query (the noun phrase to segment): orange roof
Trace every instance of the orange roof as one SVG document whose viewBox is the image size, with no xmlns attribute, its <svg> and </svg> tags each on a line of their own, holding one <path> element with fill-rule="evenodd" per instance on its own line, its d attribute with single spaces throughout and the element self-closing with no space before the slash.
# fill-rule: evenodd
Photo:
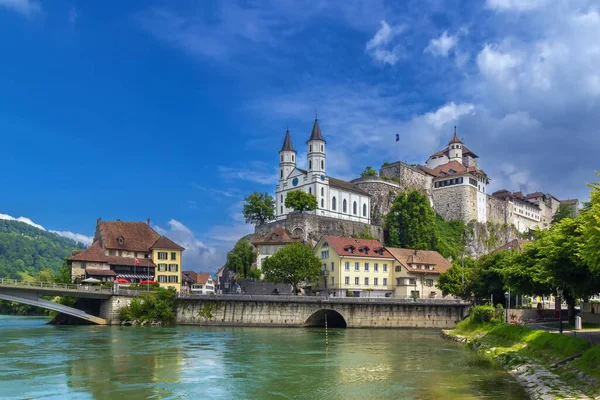
<svg viewBox="0 0 600 400">
<path fill-rule="evenodd" d="M 211 278 L 211 274 L 207 273 L 198 273 L 196 283 L 201 284 L 206 284 L 209 278 Z"/>
<path fill-rule="evenodd" d="M 137 222 L 110 221 L 108 222 L 100 222 L 98 226 L 101 239 L 103 243 L 103 247 L 107 249 L 119 249 L 133 251 L 148 251 L 152 246 L 161 236 L 151 228 L 147 223 Z"/>
<path fill-rule="evenodd" d="M 466 167 L 459 161 L 454 160 L 444 164 L 440 165 L 433 169 L 423 166 L 419 165 L 419 168 L 425 172 L 436 177 L 445 176 L 455 175 L 459 175 L 468 173 L 476 175 L 481 175 L 487 178 L 487 176 L 483 170 L 480 170 L 473 166 Z M 450 171 L 454 171 L 451 173 Z"/>
<path fill-rule="evenodd" d="M 419 250 L 385 247 L 393 256 L 408 272 L 415 273 L 430 273 L 439 274 L 447 271 L 451 267 L 451 263 L 436 251 Z M 434 269 L 433 270 L 423 269 L 413 269 L 409 264 L 428 265 L 432 265 Z"/>
<path fill-rule="evenodd" d="M 67 260 L 72 261 L 99 262 L 110 264 L 108 265 L 117 265 L 132 266 L 137 265 L 135 262 L 135 258 L 131 257 L 113 256 L 109 256 L 105 255 L 105 250 L 101 248 L 100 242 L 96 240 L 89 248 L 74 255 Z M 151 259 L 143 258 L 137 258 L 141 266 L 149 266 L 154 267 L 156 266 Z"/>
<path fill-rule="evenodd" d="M 164 236 L 161 236 L 152 246 L 150 249 L 174 249 L 182 251 L 185 250 L 183 247 L 177 244 L 168 238 Z"/>
<path fill-rule="evenodd" d="M 358 239 L 349 237 L 329 236 L 323 236 L 322 241 L 326 242 L 339 256 L 354 257 L 359 257 L 385 259 L 392 259 L 393 257 L 382 245 L 379 241 L 367 239 Z M 368 249 L 366 255 L 358 250 L 366 247 Z M 375 252 L 376 249 L 381 249 L 382 254 Z M 349 251 L 352 246 L 353 248 L 352 252 Z"/>
<path fill-rule="evenodd" d="M 457 137 L 456 131 L 455 130 L 454 135 L 450 142 L 448 143 L 449 145 L 455 143 L 461 143 L 462 145 L 462 141 Z"/>
</svg>

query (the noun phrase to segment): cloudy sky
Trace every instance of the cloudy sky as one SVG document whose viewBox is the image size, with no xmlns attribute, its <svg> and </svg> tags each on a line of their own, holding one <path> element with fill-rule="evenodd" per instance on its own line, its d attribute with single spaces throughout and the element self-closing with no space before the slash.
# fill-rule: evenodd
<svg viewBox="0 0 600 400">
<path fill-rule="evenodd" d="M 244 196 L 254 191 L 273 192 L 277 177 L 278 154 L 287 123 L 302 161 L 316 109 L 328 147 L 328 174 L 345 179 L 355 178 L 365 166 L 398 160 L 421 163 L 450 140 L 454 124 L 468 147 L 480 156 L 480 165 L 492 179 L 492 189 L 550 192 L 560 198 L 588 199 L 587 182 L 594 180 L 593 169 L 600 169 L 600 4 L 593 0 L 485 0 L 454 2 L 439 0 L 390 1 L 378 0 L 319 1 L 313 0 L 134 1 L 107 3 L 54 0 L 0 0 L 0 164 L 0 218 L 21 218 L 85 242 L 93 234 L 96 218 L 146 221 L 149 216 L 155 229 L 186 246 L 186 268 L 213 271 L 222 265 L 226 252 L 238 238 L 252 231 L 239 213 Z"/>
</svg>

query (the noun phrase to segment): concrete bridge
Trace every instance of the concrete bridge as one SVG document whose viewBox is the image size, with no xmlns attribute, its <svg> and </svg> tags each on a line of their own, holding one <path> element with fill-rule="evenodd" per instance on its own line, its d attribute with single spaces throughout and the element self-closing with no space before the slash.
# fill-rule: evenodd
<svg viewBox="0 0 600 400">
<path fill-rule="evenodd" d="M 59 312 L 71 316 L 79 318 L 83 320 L 102 325 L 109 323 L 106 319 L 77 308 L 67 306 L 43 299 L 42 296 L 58 296 L 73 297 L 83 299 L 95 300 L 97 307 L 91 307 L 97 309 L 100 314 L 101 305 L 113 295 L 113 289 L 99 286 L 92 286 L 38 282 L 27 282 L 12 280 L 0 279 L 0 299 L 25 304 Z"/>
<path fill-rule="evenodd" d="M 181 298 L 177 314 L 177 323 L 191 325 L 258 326 L 300 327 L 305 326 L 323 326 L 327 315 L 328 327 L 369 328 L 452 328 L 467 315 L 470 304 L 459 300 L 431 299 L 418 299 L 368 298 L 329 298 L 302 296 L 264 296 L 222 295 L 220 296 L 194 296 Z"/>
</svg>

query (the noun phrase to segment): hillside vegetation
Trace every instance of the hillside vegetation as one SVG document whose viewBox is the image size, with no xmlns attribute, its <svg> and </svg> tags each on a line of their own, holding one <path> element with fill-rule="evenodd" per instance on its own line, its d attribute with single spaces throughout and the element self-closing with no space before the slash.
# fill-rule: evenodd
<svg viewBox="0 0 600 400">
<path fill-rule="evenodd" d="M 62 237 L 54 233 L 44 231 L 19 221 L 0 220 L 0 278 L 22 279 L 37 278 L 41 271 L 47 271 L 53 274 L 58 273 L 60 268 L 64 263 L 66 257 L 70 256 L 73 249 L 85 249 L 83 245 L 67 238 Z"/>
</svg>

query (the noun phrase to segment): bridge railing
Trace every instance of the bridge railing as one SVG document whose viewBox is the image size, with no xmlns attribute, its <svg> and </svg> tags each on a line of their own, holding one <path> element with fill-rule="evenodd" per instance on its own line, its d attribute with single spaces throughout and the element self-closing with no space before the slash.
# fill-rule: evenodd
<svg viewBox="0 0 600 400">
<path fill-rule="evenodd" d="M 112 293 L 113 289 L 109 287 L 86 285 L 58 283 L 52 282 L 39 282 L 23 281 L 11 279 L 0 279 L 0 286 L 8 287 L 35 288 L 39 288 L 63 290 L 84 291 L 108 293 Z"/>
</svg>

